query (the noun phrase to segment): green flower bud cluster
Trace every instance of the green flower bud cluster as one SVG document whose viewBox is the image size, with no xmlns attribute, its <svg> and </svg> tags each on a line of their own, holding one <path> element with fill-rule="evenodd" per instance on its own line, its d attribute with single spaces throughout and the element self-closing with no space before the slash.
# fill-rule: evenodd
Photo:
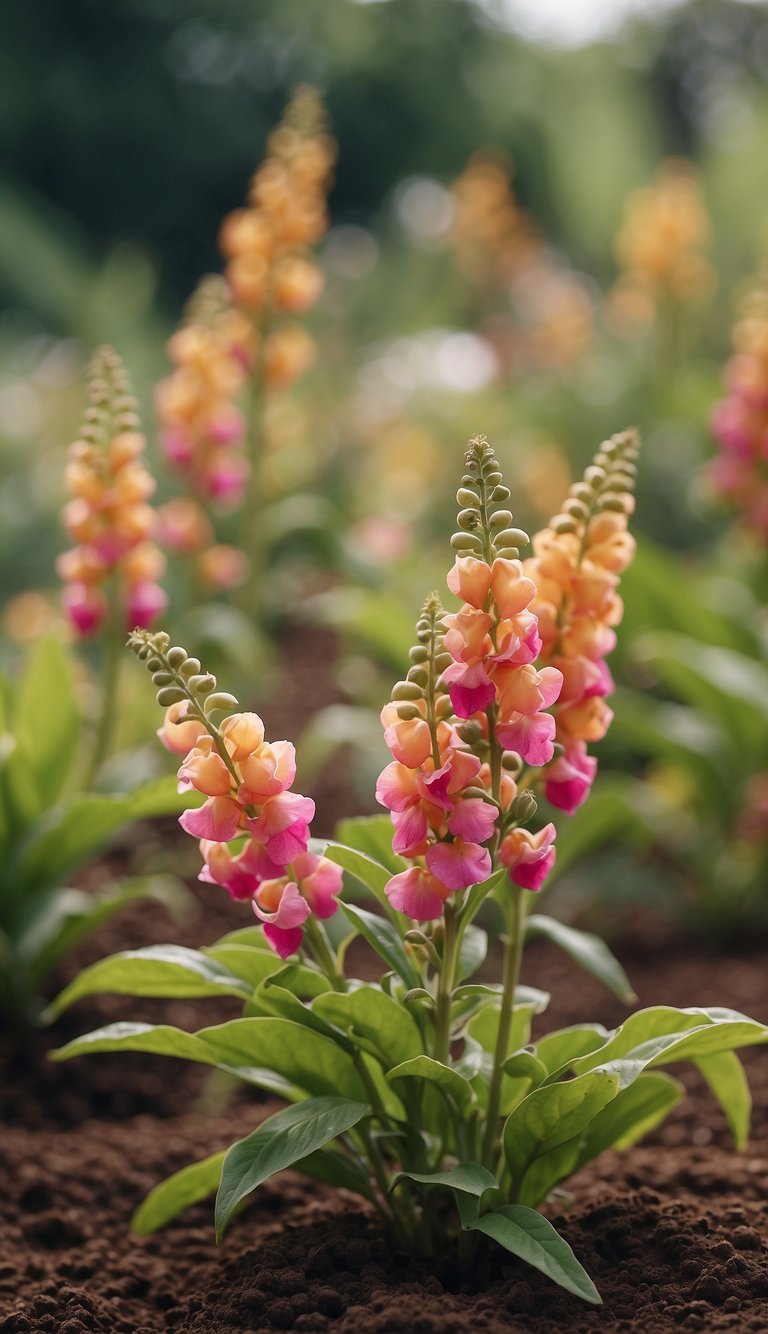
<svg viewBox="0 0 768 1334">
<path fill-rule="evenodd" d="M 457 518 L 458 530 L 451 538 L 451 547 L 460 556 L 474 556 L 491 564 L 495 558 L 518 559 L 521 548 L 529 543 L 528 535 L 522 530 L 512 526 L 513 515 L 510 510 L 501 507 L 510 497 L 510 490 L 506 487 L 493 450 L 484 436 L 476 436 L 470 442 L 465 458 L 465 472 L 456 496 L 457 503 L 460 507 Z"/>
<path fill-rule="evenodd" d="M 202 671 L 200 660 L 189 656 L 182 646 L 172 646 L 168 633 L 134 630 L 128 640 L 128 645 L 145 664 L 152 675 L 153 683 L 158 687 L 157 702 L 164 708 L 187 700 L 195 713 L 204 719 L 218 710 L 230 711 L 238 706 L 237 698 L 226 692 L 218 691 L 216 676 Z"/>
<path fill-rule="evenodd" d="M 629 429 L 602 443 L 591 464 L 585 471 L 582 480 L 572 485 L 561 512 L 552 519 L 549 526 L 557 533 L 571 533 L 582 535 L 591 518 L 604 511 L 628 513 L 630 509 L 629 499 L 634 490 L 637 473 L 636 461 L 640 446 L 640 439 L 636 430 Z"/>
<path fill-rule="evenodd" d="M 137 400 L 132 395 L 129 378 L 121 359 L 112 347 L 105 345 L 95 351 L 88 369 L 88 387 L 89 405 L 85 413 L 80 437 L 92 445 L 104 445 L 115 435 L 124 432 L 140 430 Z"/>
<path fill-rule="evenodd" d="M 448 717 L 452 711 L 448 694 L 440 687 L 440 674 L 454 660 L 444 648 L 444 628 L 442 619 L 445 613 L 437 593 L 433 592 L 425 601 L 416 628 L 416 643 L 409 651 L 410 666 L 405 679 L 397 682 L 391 691 L 391 698 L 398 706 L 398 715 L 404 722 L 423 716 L 423 710 L 418 705 L 425 700 L 434 708 L 435 718 Z"/>
</svg>

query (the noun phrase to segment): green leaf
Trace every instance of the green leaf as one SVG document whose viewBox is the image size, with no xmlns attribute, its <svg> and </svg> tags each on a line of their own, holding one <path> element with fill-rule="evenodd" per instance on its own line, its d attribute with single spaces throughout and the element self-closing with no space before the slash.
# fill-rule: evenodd
<svg viewBox="0 0 768 1334">
<path fill-rule="evenodd" d="M 609 1148 L 625 1150 L 660 1124 L 685 1093 L 684 1087 L 668 1075 L 655 1072 L 640 1074 L 636 1081 L 619 1092 L 615 1099 L 602 1109 L 588 1125 L 578 1155 L 577 1166 L 581 1167 Z"/>
<path fill-rule="evenodd" d="M 187 1208 L 214 1193 L 218 1189 L 226 1150 L 222 1150 L 199 1162 L 186 1166 L 153 1188 L 135 1212 L 131 1220 L 131 1229 L 140 1235 L 148 1235 L 164 1226 Z"/>
<path fill-rule="evenodd" d="M 587 972 L 603 984 L 626 1005 L 636 1000 L 636 996 L 623 969 L 608 947 L 598 936 L 569 927 L 547 916 L 535 914 L 528 918 L 526 934 L 543 936 L 559 947 Z"/>
<path fill-rule="evenodd" d="M 428 1186 L 440 1186 L 447 1187 L 456 1192 L 470 1195 L 479 1199 L 488 1189 L 498 1189 L 499 1182 L 488 1169 L 480 1164 L 470 1162 L 457 1164 L 448 1170 L 425 1174 L 404 1171 L 397 1174 L 392 1183 L 392 1190 L 404 1179 Z"/>
<path fill-rule="evenodd" d="M 620 1084 L 618 1073 L 598 1070 L 568 1081 L 544 1086 L 529 1093 L 510 1114 L 504 1126 L 503 1143 L 506 1160 L 518 1194 L 524 1186 L 526 1173 L 533 1162 L 583 1132 L 599 1111 L 617 1095 Z"/>
<path fill-rule="evenodd" d="M 237 1019 L 200 1030 L 195 1036 L 213 1056 L 216 1063 L 255 1082 L 262 1082 L 261 1075 L 264 1070 L 278 1076 L 307 1095 L 326 1096 L 340 1095 L 358 1101 L 366 1096 L 364 1088 L 349 1056 L 332 1040 L 293 1021 L 281 1018 L 257 1017 Z"/>
<path fill-rule="evenodd" d="M 140 1023 L 116 1022 L 79 1037 L 50 1053 L 50 1060 L 63 1061 L 79 1055 L 125 1050 L 172 1056 L 211 1065 L 217 1064 L 214 1054 L 197 1036 L 171 1026 Z"/>
<path fill-rule="evenodd" d="M 535 1046 L 536 1055 L 545 1065 L 550 1075 L 567 1067 L 581 1056 L 603 1047 L 611 1036 L 611 1032 L 599 1024 L 581 1024 L 554 1031 L 539 1039 Z"/>
<path fill-rule="evenodd" d="M 503 1064 L 504 1073 L 513 1078 L 524 1078 L 529 1080 L 535 1088 L 547 1078 L 548 1071 L 543 1062 L 532 1052 L 528 1050 L 522 1050 L 512 1054 Z"/>
<path fill-rule="evenodd" d="M 394 831 L 389 815 L 378 814 L 373 816 L 357 817 L 341 820 L 336 827 L 334 841 L 329 846 L 340 845 L 366 855 L 388 870 L 391 876 L 408 869 L 406 861 L 392 850 Z"/>
<path fill-rule="evenodd" d="M 466 1114 L 475 1101 L 475 1094 L 469 1082 L 458 1071 L 426 1055 L 420 1055 L 401 1064 L 388 1072 L 386 1076 L 388 1082 L 394 1083 L 402 1079 L 420 1079 L 432 1084 L 436 1084 L 451 1099 L 462 1114 Z"/>
<path fill-rule="evenodd" d="M 391 910 L 385 891 L 393 874 L 388 868 L 368 855 L 354 849 L 331 842 L 327 846 L 324 855 L 357 879 L 363 886 L 369 890 L 382 908 L 389 914 Z"/>
<path fill-rule="evenodd" d="M 591 1280 L 568 1244 L 544 1217 L 535 1210 L 520 1205 L 509 1205 L 483 1215 L 470 1225 L 471 1229 L 484 1233 L 520 1259 L 538 1269 L 566 1290 L 593 1304 L 601 1304 L 602 1300 Z"/>
<path fill-rule="evenodd" d="M 69 798 L 43 817 L 31 830 L 20 859 L 18 874 L 21 887 L 27 890 L 59 882 L 74 868 L 89 858 L 125 825 L 142 819 L 180 812 L 189 801 L 189 794 L 178 794 L 175 778 L 169 777 L 155 780 L 127 795 L 101 795 L 89 794 Z"/>
<path fill-rule="evenodd" d="M 370 1108 L 365 1104 L 338 1097 L 323 1097 L 311 1099 L 277 1113 L 265 1121 L 250 1135 L 232 1146 L 225 1156 L 215 1207 L 216 1239 L 220 1240 L 235 1209 L 242 1200 L 272 1175 L 304 1159 L 370 1114 Z"/>
<path fill-rule="evenodd" d="M 80 725 L 71 659 L 63 644 L 53 637 L 41 640 L 30 653 L 16 696 L 13 729 L 19 745 L 10 762 L 9 773 L 12 783 L 11 771 L 22 771 L 31 778 L 32 805 L 27 807 L 27 818 L 33 818 L 50 806 L 61 794 L 74 762 Z"/>
<path fill-rule="evenodd" d="M 422 1050 L 422 1043 L 416 1023 L 406 1009 L 379 989 L 372 986 L 366 986 L 344 993 L 328 993 L 315 999 L 312 1007 L 315 1012 L 357 1039 L 364 1039 L 366 1046 L 388 1069 L 419 1055 Z"/>
<path fill-rule="evenodd" d="M 288 982 L 297 995 L 311 997 L 328 989 L 328 983 L 319 971 L 305 964 L 286 964 L 269 948 L 256 948 L 249 943 L 230 942 L 228 940 L 203 949 L 202 953 L 248 984 L 250 989 L 255 989 L 268 978 L 281 979 L 282 986 Z"/>
<path fill-rule="evenodd" d="M 371 947 L 384 961 L 406 984 L 409 989 L 420 985 L 421 979 L 407 952 L 401 936 L 392 923 L 374 914 L 342 902 L 340 908 L 350 922 L 364 938 Z"/>
<path fill-rule="evenodd" d="M 294 1170 L 322 1183 L 334 1186 L 362 1196 L 367 1199 L 371 1198 L 371 1186 L 370 1177 L 365 1167 L 355 1159 L 340 1151 L 326 1147 L 318 1150 L 292 1165 Z"/>
<path fill-rule="evenodd" d="M 293 993 L 274 978 L 269 977 L 254 991 L 246 1010 L 247 1017 L 270 1016 L 288 1019 L 328 1038 L 347 1052 L 355 1052 L 356 1044 L 350 1040 L 346 1033 L 337 1029 L 310 1006 L 306 1004 Z"/>
<path fill-rule="evenodd" d="M 151 898 L 173 909 L 186 902 L 186 888 L 172 876 L 130 876 L 114 885 L 92 892 L 70 888 L 57 888 L 30 896 L 26 905 L 28 909 L 16 943 L 16 952 L 35 977 L 44 977 L 58 959 L 98 927 L 109 920 L 130 903 L 145 898 Z"/>
<path fill-rule="evenodd" d="M 106 993 L 163 998 L 191 998 L 203 996 L 226 995 L 247 998 L 252 988 L 214 961 L 196 950 L 169 944 L 122 952 L 101 960 L 86 968 L 59 994 L 49 1007 L 49 1016 L 55 1017 L 73 1003 L 87 996 Z"/>
<path fill-rule="evenodd" d="M 679 1008 L 660 1006 L 641 1010 L 632 1015 L 615 1031 L 601 1048 L 572 1062 L 571 1068 L 578 1073 L 625 1057 L 641 1062 L 643 1067 L 655 1066 L 673 1061 L 699 1058 L 735 1048 L 768 1041 L 768 1028 L 732 1010 L 721 1008 Z"/>
<path fill-rule="evenodd" d="M 698 1058 L 694 1062 L 723 1109 L 736 1149 L 744 1150 L 748 1143 L 752 1104 L 748 1081 L 741 1062 L 733 1051 L 727 1051 Z"/>
<path fill-rule="evenodd" d="M 518 987 L 515 994 L 515 1004 L 508 1045 L 508 1055 L 526 1045 L 530 1038 L 531 1023 L 533 1016 L 544 1011 L 549 1000 L 549 994 L 542 992 L 537 992 L 533 989 Z M 499 1025 L 499 1001 L 484 1006 L 467 1021 L 467 1033 L 481 1044 L 486 1051 L 493 1053 L 495 1050 Z"/>
</svg>

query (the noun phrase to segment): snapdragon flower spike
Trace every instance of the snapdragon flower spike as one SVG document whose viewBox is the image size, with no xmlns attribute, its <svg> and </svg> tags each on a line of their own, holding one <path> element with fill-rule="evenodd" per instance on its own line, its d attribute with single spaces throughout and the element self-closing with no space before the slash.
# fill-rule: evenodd
<svg viewBox="0 0 768 1334">
<path fill-rule="evenodd" d="M 168 342 L 168 355 L 175 369 L 159 384 L 156 393 L 156 410 L 160 428 L 160 442 L 168 462 L 184 479 L 192 495 L 223 506 L 238 504 L 243 498 L 248 466 L 243 450 L 246 422 L 237 404 L 258 340 L 251 321 L 233 306 L 225 280 L 210 274 L 201 280 L 186 309 L 184 322 Z"/>
<path fill-rule="evenodd" d="M 309 829 L 314 813 L 314 801 L 290 790 L 296 774 L 294 746 L 288 741 L 267 742 L 262 719 L 254 712 L 230 712 L 238 700 L 218 690 L 215 677 L 202 671 L 200 662 L 179 646 L 171 647 L 167 634 L 135 631 L 128 644 L 146 662 L 158 689 L 158 702 L 167 709 L 159 737 L 168 750 L 183 757 L 179 770 L 179 791 L 200 791 L 207 799 L 201 807 L 187 809 L 179 819 L 184 830 L 199 839 L 204 863 L 199 880 L 222 886 L 235 900 L 249 900 L 271 946 L 284 959 L 301 946 L 304 924 L 313 912 L 319 919 L 333 916 L 342 884 L 342 869 L 323 857 L 308 852 Z M 221 710 L 228 714 L 217 726 L 211 715 Z"/>
<path fill-rule="evenodd" d="M 465 748 L 454 724 L 450 700 L 440 676 L 452 661 L 444 646 L 443 610 L 436 593 L 426 600 L 417 627 L 417 642 L 410 651 L 411 665 L 405 680 L 397 683 L 381 716 L 387 744 L 394 758 L 381 774 L 376 787 L 377 800 L 390 811 L 394 829 L 393 850 L 416 865 L 390 879 L 386 891 L 393 906 L 419 921 L 440 918 L 446 898 L 489 877 L 492 862 L 485 844 L 493 835 L 498 809 L 478 795 L 477 785 L 482 767 L 481 759 Z"/>
<path fill-rule="evenodd" d="M 525 532 L 511 526 L 512 512 L 500 507 L 510 497 L 493 452 L 484 436 L 471 441 L 465 462 L 467 470 L 457 495 L 459 531 L 451 539 L 457 558 L 447 580 L 450 591 L 465 600 L 459 612 L 445 617 L 445 646 L 454 660 L 444 672 L 455 714 L 464 719 L 484 712 L 503 751 L 514 752 L 533 768 L 545 764 L 553 757 L 554 719 L 547 711 L 559 696 L 563 678 L 557 667 L 534 665 L 542 647 L 537 618 L 531 607 L 537 587 L 524 573 L 518 549 L 529 541 Z"/>
<path fill-rule="evenodd" d="M 711 426 L 721 450 L 712 465 L 711 478 L 715 489 L 740 517 L 745 527 L 765 542 L 768 537 L 768 271 L 749 295 L 733 332 L 733 353 L 725 369 L 726 395 L 713 409 Z"/>
<path fill-rule="evenodd" d="M 528 540 L 521 530 L 511 527 L 512 514 L 501 506 L 510 498 L 488 441 L 479 437 L 470 442 L 462 484 L 458 492 L 460 531 L 451 539 L 457 558 L 447 580 L 450 591 L 464 600 L 460 611 L 445 615 L 435 594 L 424 605 L 407 679 L 397 684 L 382 716 L 386 741 L 395 759 L 380 775 L 376 799 L 390 811 L 395 830 L 393 850 L 414 864 L 388 882 L 387 893 L 394 907 L 421 921 L 439 918 L 450 895 L 463 892 L 489 878 L 496 850 L 515 884 L 538 890 L 554 860 L 553 827 L 536 836 L 520 830 L 537 809 L 528 789 L 519 794 L 515 777 L 526 763 L 531 769 L 551 761 L 556 722 L 548 710 L 558 696 L 563 678 L 557 666 L 536 666 L 541 644 L 536 616 L 530 608 L 537 589 L 519 560 L 519 547 Z"/>
<path fill-rule="evenodd" d="M 525 562 L 525 572 L 537 589 L 532 607 L 538 619 L 542 660 L 560 672 L 563 684 L 554 711 L 558 756 L 544 771 L 543 787 L 550 804 L 572 814 L 588 796 L 597 770 L 597 761 L 587 748 L 605 736 L 613 716 L 606 700 L 615 688 L 605 659 L 616 644 L 615 628 L 622 619 L 623 605 L 618 590 L 621 574 L 632 561 L 636 543 L 626 528 L 634 507 L 635 462 L 639 448 L 638 434 L 630 429 L 603 443 L 581 481 L 573 485 L 562 510 L 533 540 L 534 556 Z"/>
<path fill-rule="evenodd" d="M 148 502 L 156 486 L 142 459 L 145 443 L 126 371 L 114 350 L 106 346 L 96 351 L 89 370 L 89 404 L 79 438 L 70 448 L 66 479 L 72 497 L 63 510 L 64 527 L 77 545 L 57 558 L 57 570 L 64 583 L 63 602 L 73 627 L 82 638 L 96 633 L 109 618 L 111 603 L 120 609 L 126 629 L 136 625 L 147 626 L 167 607 L 167 596 L 159 583 L 166 561 L 154 540 L 157 517 Z"/>
</svg>

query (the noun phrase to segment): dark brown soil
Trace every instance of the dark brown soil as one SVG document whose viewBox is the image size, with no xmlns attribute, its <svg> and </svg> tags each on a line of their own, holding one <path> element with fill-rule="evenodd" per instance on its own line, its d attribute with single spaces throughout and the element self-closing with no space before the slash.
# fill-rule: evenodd
<svg viewBox="0 0 768 1334">
<path fill-rule="evenodd" d="M 572 1182 L 572 1206 L 550 1214 L 602 1290 L 605 1306 L 590 1309 L 499 1250 L 491 1250 L 467 1277 L 451 1252 L 427 1264 L 395 1250 L 361 1207 L 287 1173 L 262 1188 L 217 1250 L 212 1239 L 211 1203 L 201 1203 L 156 1237 L 136 1240 L 127 1232 L 130 1214 L 152 1185 L 170 1172 L 246 1134 L 274 1105 L 240 1093 L 225 1111 L 215 1108 L 215 1089 L 195 1108 L 192 1104 L 192 1067 L 170 1062 L 99 1056 L 56 1069 L 55 1080 L 72 1081 L 70 1115 L 52 1115 L 65 1085 L 38 1091 L 20 1081 L 0 1150 L 0 1169 L 6 1184 L 0 1226 L 0 1333 L 5 1334 L 186 1330 L 201 1334 L 279 1330 L 395 1333 L 489 1331 L 541 1334 L 599 1331 L 768 1330 L 768 1062 L 759 1050 L 748 1053 L 755 1101 L 754 1136 L 746 1155 L 730 1152 L 723 1118 L 695 1076 L 683 1073 L 692 1094 L 649 1142 L 622 1155 L 606 1155 Z M 642 1003 L 725 1004 L 768 1018 L 763 955 L 710 959 L 673 946 L 625 961 Z M 556 992 L 548 1026 L 588 1018 L 617 1023 L 622 1008 L 551 948 L 537 945 L 527 956 L 526 981 Z M 224 925 L 205 894 L 202 920 L 189 919 L 183 937 L 212 938 L 233 923 L 227 904 Z M 147 1011 L 194 1024 L 203 1020 L 202 1007 L 190 1001 L 168 1006 L 156 1001 Z M 118 1082 L 125 1095 L 98 1106 L 96 1069 Z M 111 1018 L 136 1012 L 135 1002 L 117 998 L 104 1004 Z M 149 920 L 126 926 L 127 943 L 148 939 Z M 95 1105 L 78 1129 L 72 1128 L 74 1111 L 90 1097 Z M 82 1009 L 72 1022 L 75 1031 L 94 1018 Z"/>
</svg>

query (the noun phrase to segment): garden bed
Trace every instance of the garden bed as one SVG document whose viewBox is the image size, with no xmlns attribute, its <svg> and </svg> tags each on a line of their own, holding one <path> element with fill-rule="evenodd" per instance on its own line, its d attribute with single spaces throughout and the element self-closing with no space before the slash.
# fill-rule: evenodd
<svg viewBox="0 0 768 1334">
<path fill-rule="evenodd" d="M 396 1331 L 564 1331 L 766 1330 L 768 1323 L 768 1070 L 763 1052 L 746 1052 L 755 1102 L 753 1137 L 745 1155 L 730 1152 L 724 1119 L 695 1073 L 681 1072 L 692 1093 L 653 1137 L 624 1155 L 606 1154 L 575 1178 L 572 1207 L 560 1200 L 549 1213 L 594 1278 L 606 1305 L 590 1309 L 526 1267 L 494 1251 L 465 1283 L 450 1252 L 426 1264 L 396 1250 L 358 1205 L 287 1172 L 261 1189 L 217 1249 L 213 1241 L 211 1202 L 198 1204 L 163 1232 L 144 1240 L 128 1234 L 129 1216 L 151 1186 L 166 1174 L 245 1135 L 274 1105 L 240 1086 L 224 1111 L 224 1090 L 211 1089 L 195 1067 L 154 1057 L 102 1056 L 56 1068 L 38 1084 L 31 1066 L 10 1100 L 0 1155 L 7 1191 L 1 1207 L 0 1330 L 5 1334 L 110 1332 L 271 1330 Z M 636 942 L 620 951 L 642 1003 L 723 1004 L 766 1018 L 764 958 L 759 952 L 716 958 L 680 945 Z M 590 1019 L 616 1024 L 622 1008 L 548 945 L 534 945 L 527 954 L 524 980 L 555 992 L 546 1026 Z M 242 920 L 242 911 L 204 890 L 182 933 L 157 910 L 134 909 L 89 944 L 88 957 L 167 935 L 199 944 Z M 136 1002 L 114 998 L 78 1007 L 67 1020 L 66 1032 L 136 1012 Z M 221 1003 L 173 1002 L 163 1011 L 181 1025 L 227 1016 Z M 164 1003 L 146 1006 L 156 1018 Z"/>
</svg>

